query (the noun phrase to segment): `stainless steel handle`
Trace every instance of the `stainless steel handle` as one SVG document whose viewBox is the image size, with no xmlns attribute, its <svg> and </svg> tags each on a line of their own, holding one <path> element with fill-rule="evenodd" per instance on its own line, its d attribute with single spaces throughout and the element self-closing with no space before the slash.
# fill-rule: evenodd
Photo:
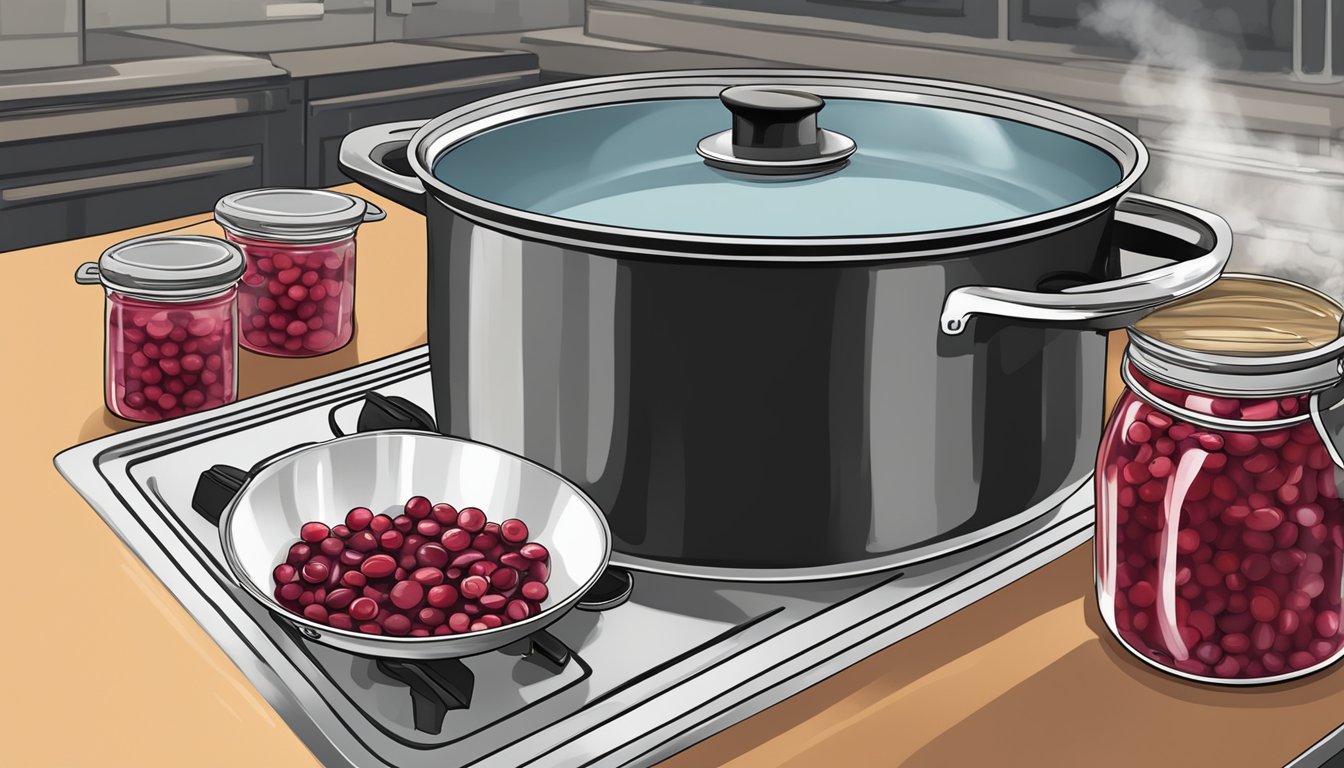
<svg viewBox="0 0 1344 768">
<path fill-rule="evenodd" d="M 82 285 L 101 284 L 99 265 L 94 262 L 87 262 L 80 265 L 77 269 L 75 275 L 75 282 Z"/>
<path fill-rule="evenodd" d="M 1147 234 L 1168 236 L 1160 224 L 1175 226 L 1195 234 L 1194 246 L 1204 252 L 1198 256 L 1134 275 L 1054 293 L 1028 291 L 992 286 L 965 286 L 949 292 L 939 321 L 943 332 L 953 336 L 964 332 L 971 318 L 981 314 L 1062 326 L 1103 330 L 1124 327 L 1162 305 L 1205 288 L 1219 277 L 1231 254 L 1232 234 L 1227 222 L 1215 214 L 1178 203 L 1144 195 L 1130 194 L 1120 200 L 1114 214 L 1118 225 L 1146 230 Z"/>
<path fill-rule="evenodd" d="M 376 125 L 353 131 L 342 140 L 337 163 L 347 175 L 371 190 L 417 212 L 425 213 L 426 191 L 418 178 L 398 173 L 381 162 L 398 151 L 405 154 L 411 138 L 427 121 L 421 120 Z"/>
</svg>

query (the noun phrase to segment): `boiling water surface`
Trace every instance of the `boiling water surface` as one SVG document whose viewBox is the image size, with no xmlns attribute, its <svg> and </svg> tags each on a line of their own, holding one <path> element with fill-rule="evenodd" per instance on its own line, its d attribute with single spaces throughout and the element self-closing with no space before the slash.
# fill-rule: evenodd
<svg viewBox="0 0 1344 768">
<path fill-rule="evenodd" d="M 906 234 L 977 226 L 1047 212 L 1088 198 L 1116 185 L 1123 178 L 1119 164 L 1104 151 L 1071 137 L 1000 118 L 931 107 L 863 100 L 829 100 L 819 116 L 820 126 L 853 137 L 859 148 L 845 168 L 824 177 L 790 181 L 747 179 L 708 167 L 694 149 L 701 138 L 729 127 L 731 115 L 717 99 L 680 99 L 627 103 L 576 110 L 515 122 L 483 133 L 450 150 L 434 166 L 435 177 L 467 194 L 507 207 L 593 224 L 670 232 L 759 237 L 813 237 Z"/>
</svg>

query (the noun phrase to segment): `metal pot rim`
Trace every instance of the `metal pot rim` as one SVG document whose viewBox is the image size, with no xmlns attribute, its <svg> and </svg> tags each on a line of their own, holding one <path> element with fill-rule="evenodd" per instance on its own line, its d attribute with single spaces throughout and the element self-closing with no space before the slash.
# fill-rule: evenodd
<svg viewBox="0 0 1344 768">
<path fill-rule="evenodd" d="M 414 134 L 407 149 L 411 168 L 431 196 L 466 218 L 507 233 L 581 249 L 662 256 L 749 261 L 827 262 L 939 256 L 996 247 L 1081 221 L 1110 207 L 1137 182 L 1149 163 L 1148 151 L 1134 134 L 1095 115 L 1051 101 L 997 89 L 951 81 L 856 72 L 783 69 L 724 69 L 657 72 L 568 81 L 518 90 L 473 102 L 430 120 Z M 516 120 L 604 104 L 665 98 L 716 97 L 723 88 L 735 85 L 778 85 L 784 82 L 824 96 L 842 93 L 849 97 L 957 109 L 1014 120 L 1073 137 L 1106 153 L 1121 167 L 1122 177 L 1115 185 L 1073 204 L 1044 213 L 967 228 L 867 237 L 757 237 L 704 235 L 625 228 L 570 220 L 499 205 L 466 193 L 436 178 L 431 168 L 449 149 L 491 128 Z"/>
</svg>

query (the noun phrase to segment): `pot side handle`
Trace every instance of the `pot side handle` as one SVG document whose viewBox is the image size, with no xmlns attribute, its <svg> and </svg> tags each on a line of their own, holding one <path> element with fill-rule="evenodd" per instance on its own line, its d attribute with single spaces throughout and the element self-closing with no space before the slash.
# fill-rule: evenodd
<svg viewBox="0 0 1344 768">
<path fill-rule="evenodd" d="M 1029 291 L 991 286 L 966 286 L 952 290 L 946 299 L 939 322 L 945 334 L 961 335 L 974 315 L 986 315 L 1044 323 L 1052 326 L 1104 330 L 1126 327 L 1162 305 L 1207 287 L 1220 276 L 1231 254 L 1232 232 L 1225 220 L 1212 213 L 1164 199 L 1131 193 L 1120 200 L 1115 210 L 1118 237 L 1128 250 L 1144 253 L 1152 251 L 1178 259 L 1175 263 L 1119 279 L 1065 289 L 1057 293 Z M 1170 234 L 1172 226 L 1194 235 L 1194 241 Z"/>
<path fill-rule="evenodd" d="M 410 169 L 407 152 L 412 136 L 428 121 L 418 120 L 376 125 L 356 130 L 345 136 L 339 148 L 338 164 L 347 175 L 366 188 L 424 215 L 426 208 L 426 191 L 419 179 L 404 172 Z"/>
</svg>

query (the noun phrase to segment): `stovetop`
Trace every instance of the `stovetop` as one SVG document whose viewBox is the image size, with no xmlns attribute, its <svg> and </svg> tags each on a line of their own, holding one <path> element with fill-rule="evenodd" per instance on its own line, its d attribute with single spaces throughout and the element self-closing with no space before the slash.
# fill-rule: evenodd
<svg viewBox="0 0 1344 768">
<path fill-rule="evenodd" d="M 1093 522 L 1091 482 L 1061 490 L 1032 522 L 971 549 L 896 571 L 819 581 L 722 582 L 635 570 L 629 600 L 606 611 L 571 611 L 548 630 L 571 651 L 561 664 L 523 644 L 462 660 L 474 679 L 468 705 L 417 720 L 411 689 L 370 660 L 309 641 L 253 601 L 231 580 L 214 526 L 191 509 L 199 473 L 217 463 L 246 467 L 295 444 L 330 438 L 329 417 L 351 432 L 366 392 L 403 397 L 433 413 L 427 349 L 419 348 L 204 413 L 117 434 L 69 449 L 55 458 L 59 470 L 209 633 L 319 759 L 331 766 L 592 766 L 651 765 L 877 652 L 1044 565 L 1089 538 Z"/>
</svg>

